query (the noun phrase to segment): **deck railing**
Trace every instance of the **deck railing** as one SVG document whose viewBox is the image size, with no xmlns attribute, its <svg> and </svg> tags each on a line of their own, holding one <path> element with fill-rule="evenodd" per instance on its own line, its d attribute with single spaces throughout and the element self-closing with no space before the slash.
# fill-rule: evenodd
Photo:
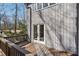
<svg viewBox="0 0 79 59">
<path fill-rule="evenodd" d="M 18 43 L 23 41 L 27 41 L 28 37 L 28 35 L 26 34 L 22 35 L 18 35 L 14 36 L 4 37 L 6 39 L 14 43 Z"/>
<path fill-rule="evenodd" d="M 27 37 L 23 35 L 21 36 L 17 36 L 9 37 L 1 38 L 0 41 L 0 47 L 6 56 L 24 56 L 29 53 L 30 53 L 30 52 L 23 49 L 14 43 L 17 43 L 13 41 L 13 37 L 17 38 L 18 42 L 20 42 L 26 40 Z M 22 37 L 22 38 L 21 39 L 21 37 Z"/>
</svg>

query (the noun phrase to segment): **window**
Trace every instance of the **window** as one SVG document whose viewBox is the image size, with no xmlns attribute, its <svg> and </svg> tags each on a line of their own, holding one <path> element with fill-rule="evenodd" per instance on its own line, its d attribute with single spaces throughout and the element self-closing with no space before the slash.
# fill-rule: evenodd
<svg viewBox="0 0 79 59">
<path fill-rule="evenodd" d="M 35 35 L 33 35 L 35 40 L 37 40 L 37 25 L 34 25 L 34 30 L 33 28 L 34 34 Z"/>
<path fill-rule="evenodd" d="M 36 11 L 37 7 L 36 4 L 34 4 L 34 8 Z"/>
<path fill-rule="evenodd" d="M 40 25 L 40 41 L 44 41 L 44 25 Z"/>
<path fill-rule="evenodd" d="M 50 5 L 56 4 L 54 3 L 50 3 Z"/>
<path fill-rule="evenodd" d="M 32 10 L 35 11 L 36 9 L 36 4 L 33 3 L 31 6 Z"/>
<path fill-rule="evenodd" d="M 43 7 L 47 7 L 48 5 L 48 3 L 43 3 Z"/>
<path fill-rule="evenodd" d="M 40 41 L 44 42 L 44 24 L 37 24 L 33 26 L 33 36 L 34 40 Z"/>
<path fill-rule="evenodd" d="M 37 9 L 41 9 L 42 8 L 42 4 L 41 3 L 37 3 Z"/>
<path fill-rule="evenodd" d="M 34 12 L 34 4 L 32 4 L 31 7 Z"/>
</svg>

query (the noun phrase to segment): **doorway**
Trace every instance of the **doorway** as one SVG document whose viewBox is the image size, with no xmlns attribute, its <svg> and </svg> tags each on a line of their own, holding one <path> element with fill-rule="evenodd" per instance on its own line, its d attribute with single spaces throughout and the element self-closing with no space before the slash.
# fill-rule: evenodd
<svg viewBox="0 0 79 59">
<path fill-rule="evenodd" d="M 43 43 L 44 43 L 44 24 L 36 24 L 34 25 L 33 26 L 33 36 L 34 42 Z"/>
</svg>

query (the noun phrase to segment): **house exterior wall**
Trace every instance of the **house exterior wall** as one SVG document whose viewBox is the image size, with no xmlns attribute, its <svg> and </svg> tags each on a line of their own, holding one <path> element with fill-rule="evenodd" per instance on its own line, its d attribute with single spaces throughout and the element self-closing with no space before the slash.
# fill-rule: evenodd
<svg viewBox="0 0 79 59">
<path fill-rule="evenodd" d="M 53 6 L 48 7 L 37 11 L 32 11 L 32 35 L 31 33 L 32 37 L 31 37 L 33 42 L 34 38 L 33 40 L 33 24 L 44 24 L 45 26 L 44 33 L 45 31 L 44 35 L 45 33 L 44 37 L 45 41 L 45 45 L 49 47 L 50 48 L 54 48 L 58 50 L 62 50 L 71 51 L 74 53 L 76 53 L 76 40 L 75 42 L 76 38 L 75 40 L 76 32 L 76 24 L 77 10 L 75 2 L 74 4 L 72 3 L 65 3 L 63 4 L 62 2 L 61 4 L 57 4 Z M 29 21 L 30 23 L 29 18 L 29 12 L 28 14 L 28 33 L 29 35 L 30 24 Z M 30 4 L 30 6 L 31 8 L 33 4 Z"/>
</svg>

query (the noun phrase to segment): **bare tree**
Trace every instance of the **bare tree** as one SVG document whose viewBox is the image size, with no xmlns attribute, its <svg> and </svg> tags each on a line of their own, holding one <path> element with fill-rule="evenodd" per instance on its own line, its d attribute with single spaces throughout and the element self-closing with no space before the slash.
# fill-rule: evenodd
<svg viewBox="0 0 79 59">
<path fill-rule="evenodd" d="M 2 24 L 2 19 L 4 15 L 3 16 L 4 12 L 4 4 L 0 4 L 0 32 L 2 32 L 2 27 L 1 24 L 2 26 L 1 22 Z"/>
<path fill-rule="evenodd" d="M 17 4 L 14 5 L 16 5 L 15 10 L 16 8 L 15 15 L 15 33 L 16 35 L 17 23 Z"/>
</svg>

